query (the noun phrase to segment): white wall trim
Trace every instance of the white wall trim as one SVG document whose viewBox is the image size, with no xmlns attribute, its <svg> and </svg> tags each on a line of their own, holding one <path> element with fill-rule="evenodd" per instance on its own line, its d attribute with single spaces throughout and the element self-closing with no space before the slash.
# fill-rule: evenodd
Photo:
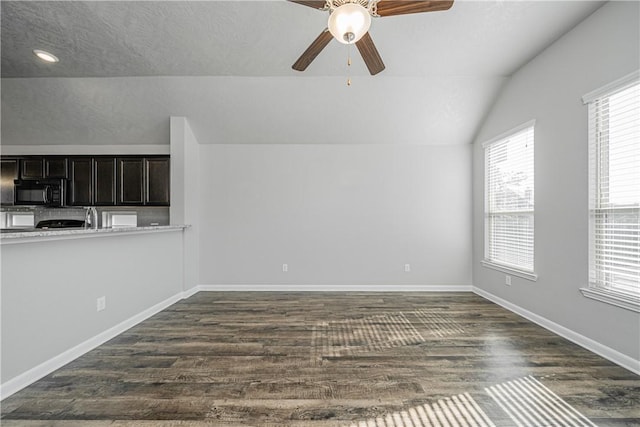
<svg viewBox="0 0 640 427">
<path fill-rule="evenodd" d="M 499 264 L 491 262 L 492 261 L 482 260 L 481 263 L 484 267 L 496 270 L 525 279 L 531 281 L 537 281 L 538 277 L 535 273 L 522 270 L 504 265 Z"/>
<path fill-rule="evenodd" d="M 482 147 L 485 148 L 490 145 L 503 139 L 509 137 L 514 134 L 530 127 L 535 127 L 536 120 L 533 119 L 528 121 L 502 133 L 488 140 L 482 144 Z"/>
<path fill-rule="evenodd" d="M 637 312 L 640 312 L 640 295 L 630 295 L 620 292 L 615 292 L 596 288 L 595 287 L 580 288 L 581 293 L 586 297 L 602 302 L 610 304 L 618 307 Z"/>
<path fill-rule="evenodd" d="M 474 293 L 505 308 L 574 343 L 636 374 L 640 375 L 640 361 L 619 352 L 567 328 L 512 303 L 494 295 L 479 288 L 473 287 Z"/>
<path fill-rule="evenodd" d="M 221 292 L 238 291 L 292 292 L 472 292 L 473 289 L 471 285 L 405 285 L 401 284 L 395 285 L 361 285 L 345 284 L 341 285 L 317 284 L 201 284 L 197 286 L 199 291 Z"/>
<path fill-rule="evenodd" d="M 629 74 L 607 84 L 588 93 L 583 96 L 582 99 L 584 104 L 587 104 L 605 95 L 608 95 L 615 91 L 621 90 L 636 83 L 640 80 L 640 70 L 637 70 Z"/>
<path fill-rule="evenodd" d="M 182 299 L 194 294 L 187 291 L 187 296 L 185 296 L 185 292 L 181 292 L 166 299 L 116 325 L 79 344 L 27 371 L 5 382 L 0 385 L 0 401 L 10 396 L 70 362 L 99 346 L 143 321 L 156 314 Z"/>
<path fill-rule="evenodd" d="M 27 155 L 166 155 L 170 154 L 170 148 L 169 144 L 141 144 L 137 145 L 129 144 L 120 144 L 116 145 L 2 145 L 0 148 L 2 155 L 10 155 L 14 156 Z"/>
<path fill-rule="evenodd" d="M 199 286 L 195 286 L 182 292 L 182 298 L 185 299 L 186 299 L 196 294 L 201 291 L 200 287 Z"/>
</svg>

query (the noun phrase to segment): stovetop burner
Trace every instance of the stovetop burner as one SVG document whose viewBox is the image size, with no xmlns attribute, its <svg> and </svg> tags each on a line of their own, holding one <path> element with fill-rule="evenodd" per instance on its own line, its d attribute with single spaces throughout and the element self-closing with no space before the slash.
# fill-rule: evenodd
<svg viewBox="0 0 640 427">
<path fill-rule="evenodd" d="M 82 228 L 86 225 L 84 220 L 64 219 L 53 219 L 51 220 L 47 220 L 39 221 L 35 228 L 40 229 L 49 229 L 72 228 Z"/>
</svg>

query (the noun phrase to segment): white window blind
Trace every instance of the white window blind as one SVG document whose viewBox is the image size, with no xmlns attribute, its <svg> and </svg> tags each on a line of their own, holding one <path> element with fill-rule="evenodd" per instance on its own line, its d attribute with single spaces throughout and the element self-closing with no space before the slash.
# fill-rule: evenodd
<svg viewBox="0 0 640 427">
<path fill-rule="evenodd" d="M 508 135 L 485 144 L 485 262 L 533 274 L 534 266 L 534 125 L 530 123 Z"/>
<path fill-rule="evenodd" d="M 591 289 L 614 293 L 619 298 L 637 300 L 640 296 L 640 83 L 637 77 L 588 100 L 589 119 L 590 171 L 590 231 L 589 236 L 590 250 L 589 277 Z"/>
</svg>

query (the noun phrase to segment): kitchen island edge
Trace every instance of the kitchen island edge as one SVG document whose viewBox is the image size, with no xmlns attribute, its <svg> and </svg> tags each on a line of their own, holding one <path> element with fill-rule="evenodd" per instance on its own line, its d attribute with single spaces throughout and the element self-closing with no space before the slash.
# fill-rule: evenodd
<svg viewBox="0 0 640 427">
<path fill-rule="evenodd" d="M 46 241 L 77 239 L 82 238 L 105 237 L 117 235 L 136 234 L 163 232 L 181 231 L 191 226 L 188 225 L 166 225 L 164 226 L 121 227 L 115 228 L 84 229 L 62 229 L 7 233 L 0 236 L 0 245 L 31 243 Z"/>
</svg>

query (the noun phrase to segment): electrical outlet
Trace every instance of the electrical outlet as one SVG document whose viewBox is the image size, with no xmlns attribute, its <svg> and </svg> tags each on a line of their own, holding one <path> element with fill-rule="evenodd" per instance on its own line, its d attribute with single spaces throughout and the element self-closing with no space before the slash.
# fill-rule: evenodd
<svg viewBox="0 0 640 427">
<path fill-rule="evenodd" d="M 288 272 L 288 264 L 282 264 L 282 271 L 284 272 Z"/>
<path fill-rule="evenodd" d="M 505 285 L 510 286 L 511 286 L 512 282 L 511 281 L 511 276 L 507 275 L 505 277 Z"/>
<path fill-rule="evenodd" d="M 405 264 L 404 267 L 404 271 L 406 272 L 410 272 L 411 270 L 410 264 Z"/>
<path fill-rule="evenodd" d="M 98 312 L 102 311 L 106 309 L 106 297 L 104 296 L 97 298 L 96 307 Z"/>
</svg>

